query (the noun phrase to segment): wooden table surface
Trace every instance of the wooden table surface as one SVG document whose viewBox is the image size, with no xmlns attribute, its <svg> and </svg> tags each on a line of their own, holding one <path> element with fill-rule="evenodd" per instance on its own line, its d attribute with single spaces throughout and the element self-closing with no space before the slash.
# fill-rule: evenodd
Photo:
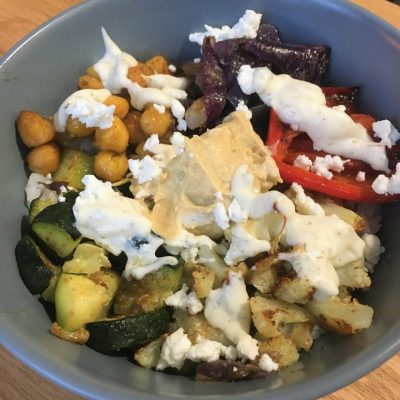
<svg viewBox="0 0 400 400">
<path fill-rule="evenodd" d="M 0 56 L 30 31 L 51 17 L 71 6 L 79 3 L 83 0 L 0 0 Z M 4 349 L 0 347 L 0 400 L 77 400 L 80 398 L 69 393 L 46 380 L 16 359 Z M 324 397 L 324 400 L 391 400 L 400 399 L 400 353 L 382 366 L 357 382 L 328 396 Z M 400 7 L 383 0 L 353 0 L 358 4 L 363 6 L 380 16 L 400 29 Z"/>
</svg>

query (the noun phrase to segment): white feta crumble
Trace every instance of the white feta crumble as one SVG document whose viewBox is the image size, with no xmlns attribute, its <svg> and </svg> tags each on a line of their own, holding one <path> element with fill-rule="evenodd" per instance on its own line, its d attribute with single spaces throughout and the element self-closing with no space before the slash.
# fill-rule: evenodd
<svg viewBox="0 0 400 400">
<path fill-rule="evenodd" d="M 366 178 L 366 173 L 363 171 L 358 171 L 358 172 L 355 179 L 356 179 L 357 182 L 364 182 Z"/>
<path fill-rule="evenodd" d="M 231 238 L 231 243 L 228 251 L 224 259 L 227 265 L 231 266 L 236 264 L 250 257 L 252 257 L 258 254 L 269 251 L 271 246 L 269 242 L 265 240 L 260 240 L 255 237 L 246 231 L 245 227 L 241 224 L 237 224 L 230 229 Z"/>
<path fill-rule="evenodd" d="M 209 36 L 214 36 L 217 42 L 223 40 L 237 38 L 248 38 L 253 39 L 257 36 L 257 32 L 261 21 L 262 14 L 257 13 L 252 10 L 246 10 L 245 13 L 239 20 L 236 24 L 231 27 L 225 25 L 220 28 L 215 28 L 208 25 L 204 25 L 206 31 L 193 33 L 189 35 L 189 40 L 198 44 L 202 45 L 204 37 Z"/>
<path fill-rule="evenodd" d="M 344 165 L 347 161 L 336 155 L 333 156 L 328 154 L 324 157 L 316 157 L 311 168 L 312 171 L 328 180 L 332 179 L 333 175 L 331 171 L 340 172 L 344 171 Z"/>
<path fill-rule="evenodd" d="M 150 195 L 148 191 L 147 191 L 143 188 L 139 189 L 135 194 L 135 198 L 139 199 L 142 198 L 148 197 Z"/>
<path fill-rule="evenodd" d="M 177 129 L 181 131 L 186 131 L 187 129 L 187 124 L 185 120 L 184 119 L 185 113 L 185 109 L 181 102 L 177 100 L 173 99 L 171 106 L 171 111 L 173 115 L 177 120 L 178 122 Z"/>
<path fill-rule="evenodd" d="M 297 156 L 293 163 L 294 166 L 308 171 L 312 167 L 313 163 L 311 159 L 307 156 L 301 154 Z"/>
<path fill-rule="evenodd" d="M 372 182 L 372 187 L 375 192 L 379 194 L 400 194 L 400 163 L 397 163 L 396 168 L 396 172 L 390 176 L 390 178 L 382 174 L 378 175 L 376 179 Z"/>
<path fill-rule="evenodd" d="M 64 132 L 69 117 L 76 118 L 88 127 L 98 127 L 102 129 L 106 129 L 111 127 L 113 123 L 113 116 L 115 109 L 115 105 L 108 106 L 102 103 L 111 95 L 111 92 L 105 89 L 84 89 L 76 92 L 69 96 L 61 105 L 54 117 L 53 125 L 57 132 Z"/>
<path fill-rule="evenodd" d="M 65 202 L 66 200 L 65 196 L 64 196 L 60 194 L 58 197 L 58 202 L 61 203 Z"/>
<path fill-rule="evenodd" d="M 238 223 L 243 223 L 247 221 L 248 217 L 247 213 L 242 209 L 236 199 L 234 198 L 228 207 L 228 214 L 231 221 Z"/>
<path fill-rule="evenodd" d="M 389 148 L 396 144 L 396 143 L 400 138 L 400 134 L 398 130 L 393 126 L 389 120 L 378 121 L 373 123 L 372 127 L 374 132 L 374 137 L 377 137 L 381 139 L 380 144 L 382 144 Z"/>
<path fill-rule="evenodd" d="M 264 353 L 260 358 L 259 362 L 258 363 L 259 368 L 265 371 L 270 372 L 275 371 L 279 369 L 279 364 L 273 361 L 271 357 L 268 354 Z"/>
<path fill-rule="evenodd" d="M 168 70 L 172 73 L 176 73 L 177 69 L 175 65 L 171 64 L 169 65 L 168 66 Z"/>
<path fill-rule="evenodd" d="M 370 273 L 374 271 L 374 268 L 379 261 L 381 254 L 386 250 L 381 245 L 380 239 L 376 235 L 370 234 L 364 234 L 362 237 L 365 243 L 364 256 L 365 260 L 365 264 L 367 268 Z"/>
<path fill-rule="evenodd" d="M 246 335 L 241 338 L 237 344 L 237 350 L 239 354 L 239 356 L 246 358 L 250 360 L 253 360 L 258 356 L 259 352 L 258 345 L 258 341 L 249 335 Z"/>
<path fill-rule="evenodd" d="M 195 58 L 194 57 L 193 62 L 196 64 L 201 62 L 201 59 L 199 58 Z"/>
<path fill-rule="evenodd" d="M 128 165 L 133 177 L 137 180 L 139 184 L 142 184 L 150 181 L 157 177 L 161 174 L 162 170 L 156 160 L 151 157 L 147 155 L 141 160 L 131 160 L 133 159 L 128 160 Z"/>
<path fill-rule="evenodd" d="M 183 136 L 179 131 L 178 133 L 177 131 L 173 133 L 170 139 L 170 141 L 172 145 L 175 149 L 177 155 L 182 155 L 185 149 L 185 136 Z"/>
<path fill-rule="evenodd" d="M 158 104 L 154 103 L 156 104 L 153 104 L 153 106 L 157 111 L 160 114 L 164 114 L 166 109 L 165 110 L 165 106 Z"/>
<path fill-rule="evenodd" d="M 291 186 L 291 190 L 295 193 L 295 197 L 293 200 L 297 210 L 300 214 L 307 215 L 325 215 L 323 208 L 310 197 L 306 195 L 302 186 L 294 182 Z"/>
<path fill-rule="evenodd" d="M 25 191 L 27 204 L 29 208 L 32 201 L 40 197 L 43 191 L 46 187 L 45 185 L 52 183 L 51 176 L 50 178 L 37 173 L 31 173 L 25 186 Z"/>
<path fill-rule="evenodd" d="M 218 360 L 222 356 L 228 360 L 235 360 L 237 357 L 237 352 L 234 346 L 226 346 L 216 341 L 208 340 L 203 339 L 193 346 L 191 348 L 185 357 L 195 362 L 203 361 L 212 362 Z"/>
<path fill-rule="evenodd" d="M 187 294 L 189 287 L 184 283 L 181 289 L 166 299 L 165 302 L 167 305 L 172 306 L 179 309 L 188 310 L 190 314 L 194 315 L 200 312 L 203 308 L 203 304 L 198 298 L 195 292 L 190 292 L 192 293 Z"/>
<path fill-rule="evenodd" d="M 215 205 L 213 209 L 213 213 L 216 224 L 223 230 L 227 229 L 229 226 L 229 219 L 226 208 L 221 200 L 218 200 Z M 217 200 L 219 194 L 220 196 L 220 192 L 217 192 L 216 194 Z"/>
<path fill-rule="evenodd" d="M 156 370 L 162 370 L 168 367 L 171 367 L 179 369 L 181 368 L 186 358 L 186 355 L 192 346 L 192 344 L 188 337 L 184 332 L 183 328 L 180 328 L 168 336 L 162 346 L 160 358 L 157 365 Z"/>
<path fill-rule="evenodd" d="M 149 151 L 154 153 L 156 151 L 157 147 L 160 143 L 159 140 L 159 136 L 156 134 L 152 134 L 146 141 L 144 144 L 143 149 L 145 151 Z"/>
<path fill-rule="evenodd" d="M 247 119 L 250 120 L 251 120 L 252 116 L 252 112 L 251 111 L 244 102 L 243 100 L 240 100 L 238 106 L 236 107 L 236 111 L 241 111 L 245 113 Z"/>
</svg>

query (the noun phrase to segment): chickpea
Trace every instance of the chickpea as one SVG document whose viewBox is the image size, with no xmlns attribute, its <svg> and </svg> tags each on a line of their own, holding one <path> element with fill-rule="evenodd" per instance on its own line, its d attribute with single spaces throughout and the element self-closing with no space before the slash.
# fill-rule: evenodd
<svg viewBox="0 0 400 400">
<path fill-rule="evenodd" d="M 110 151 L 101 151 L 95 156 L 94 165 L 94 172 L 97 177 L 110 182 L 116 182 L 122 179 L 126 174 L 128 170 L 128 160 L 125 154 L 118 154 L 114 152 Z"/>
<path fill-rule="evenodd" d="M 140 118 L 142 113 L 138 111 L 134 110 L 131 110 L 127 115 L 124 121 L 125 125 L 126 125 L 129 132 L 129 143 L 134 144 L 136 145 L 142 141 L 147 139 L 147 135 L 143 132 L 140 126 Z"/>
<path fill-rule="evenodd" d="M 102 80 L 94 68 L 93 64 L 92 66 L 89 66 L 86 70 L 86 75 L 87 75 L 100 81 Z"/>
<path fill-rule="evenodd" d="M 114 115 L 118 116 L 120 119 L 124 119 L 128 113 L 129 109 L 129 104 L 127 100 L 121 97 L 117 96 L 111 95 L 104 102 L 104 104 L 108 106 L 113 105 L 115 105 L 115 108 Z"/>
<path fill-rule="evenodd" d="M 120 118 L 114 115 L 113 124 L 111 127 L 106 129 L 102 129 L 98 128 L 95 132 L 95 139 L 96 143 L 100 148 L 101 150 L 105 150 L 114 151 L 118 153 L 123 153 L 126 149 L 128 145 L 129 137 L 129 132 L 127 128 Z"/>
<path fill-rule="evenodd" d="M 166 59 L 160 55 L 157 55 L 146 61 L 146 65 L 150 67 L 155 73 L 160 74 L 166 74 L 170 75 L 170 72 L 168 68 L 168 63 Z"/>
<path fill-rule="evenodd" d="M 101 81 L 91 76 L 87 75 L 84 75 L 79 78 L 78 83 L 78 87 L 81 89 L 102 89 L 103 85 Z"/>
<path fill-rule="evenodd" d="M 39 114 L 35 112 L 25 110 L 20 112 L 17 121 L 17 127 L 22 140 L 26 146 L 31 148 L 39 146 L 48 142 L 52 140 L 55 136 L 55 132 L 52 123 L 48 120 L 43 117 Z"/>
<path fill-rule="evenodd" d="M 153 73 L 153 69 L 148 66 L 147 65 L 142 63 L 138 63 L 137 65 L 128 69 L 128 77 L 131 81 L 135 82 L 141 86 L 143 87 L 147 87 L 147 82 L 145 78 L 145 76 L 152 75 Z"/>
<path fill-rule="evenodd" d="M 79 137 L 85 137 L 90 135 L 95 132 L 95 127 L 87 127 L 85 123 L 83 123 L 77 118 L 73 118 L 69 117 L 67 121 L 66 127 L 66 131 L 72 136 Z"/>
<path fill-rule="evenodd" d="M 142 114 L 140 121 L 140 125 L 143 132 L 149 136 L 156 133 L 160 137 L 165 135 L 169 132 L 172 127 L 174 121 L 172 117 L 169 112 L 160 113 L 152 106 L 145 110 Z"/>
<path fill-rule="evenodd" d="M 58 169 L 60 161 L 60 149 L 56 144 L 52 143 L 47 143 L 35 148 L 30 151 L 27 157 L 28 166 L 31 172 L 35 172 L 44 175 L 55 172 Z"/>
</svg>

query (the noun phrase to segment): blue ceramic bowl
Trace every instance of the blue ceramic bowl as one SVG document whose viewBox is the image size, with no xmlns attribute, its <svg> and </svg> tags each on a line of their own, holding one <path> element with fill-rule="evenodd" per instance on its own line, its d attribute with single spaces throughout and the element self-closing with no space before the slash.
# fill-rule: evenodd
<svg viewBox="0 0 400 400">
<path fill-rule="evenodd" d="M 372 328 L 353 337 L 327 336 L 295 366 L 267 379 L 236 383 L 197 383 L 182 377 L 166 375 L 137 367 L 120 358 L 106 357 L 87 348 L 61 341 L 48 334 L 49 321 L 40 303 L 29 294 L 19 277 L 14 256 L 14 247 L 20 236 L 20 219 L 25 212 L 23 188 L 26 180 L 16 141 L 14 122 L 19 110 L 28 108 L 47 114 L 53 113 L 64 98 L 75 90 L 77 77 L 104 53 L 99 27 L 104 26 L 121 47 L 142 60 L 159 52 L 173 60 L 182 60 L 198 56 L 198 47 L 187 40 L 189 33 L 201 29 L 204 22 L 216 26 L 235 23 L 247 8 L 262 12 L 265 20 L 278 26 L 285 40 L 295 43 L 324 44 L 332 47 L 332 60 L 329 73 L 330 80 L 339 85 L 359 85 L 362 90 L 362 110 L 400 125 L 400 32 L 362 9 L 346 1 L 300 0 L 211 0 L 145 0 L 92 0 L 72 9 L 50 21 L 32 33 L 5 55 L 0 63 L 0 125 L 1 139 L 0 154 L 1 252 L 0 309 L 0 337 L 2 344 L 31 367 L 59 384 L 88 398 L 109 399 L 209 398 L 252 399 L 307 399 L 319 397 L 349 383 L 370 371 L 393 355 L 400 347 L 400 270 L 398 266 L 400 259 L 400 208 L 396 204 L 385 207 L 382 238 L 387 251 L 375 273 L 371 290 L 363 295 L 362 300 L 376 309 Z"/>
</svg>

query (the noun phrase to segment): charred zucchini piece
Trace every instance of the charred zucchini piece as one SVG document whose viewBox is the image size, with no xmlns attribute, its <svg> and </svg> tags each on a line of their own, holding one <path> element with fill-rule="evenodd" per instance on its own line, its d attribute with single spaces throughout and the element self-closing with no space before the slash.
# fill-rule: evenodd
<svg viewBox="0 0 400 400">
<path fill-rule="evenodd" d="M 94 174 L 94 157 L 78 150 L 70 149 L 65 149 L 62 151 L 60 165 L 57 171 L 53 175 L 53 181 L 59 181 L 68 182 L 68 185 L 78 190 L 84 189 L 84 185 L 82 182 L 82 178 L 86 175 L 90 175 Z"/>
<path fill-rule="evenodd" d="M 119 315 L 135 315 L 140 314 L 158 309 L 164 306 L 166 298 L 170 296 L 180 288 L 182 283 L 183 265 L 183 261 L 179 261 L 176 266 L 164 266 L 155 272 L 147 275 L 143 278 L 139 280 L 135 279 L 123 282 L 121 289 L 116 298 L 114 305 L 114 314 Z"/>
<path fill-rule="evenodd" d="M 66 194 L 66 201 L 62 203 L 58 203 L 45 208 L 37 215 L 32 224 L 32 230 L 43 243 L 60 258 L 68 257 L 74 250 L 81 240 L 80 234 L 74 225 L 75 221 L 72 208 L 78 193 L 71 192 Z"/>
<path fill-rule="evenodd" d="M 56 320 L 59 326 L 67 331 L 74 331 L 85 325 L 86 323 L 95 321 L 106 317 L 111 306 L 114 297 L 119 285 L 120 276 L 107 271 L 102 278 L 98 277 L 94 280 L 87 276 L 81 275 L 62 273 L 57 283 L 55 293 Z"/>
<path fill-rule="evenodd" d="M 139 364 L 145 368 L 155 368 L 157 365 L 160 358 L 161 350 L 164 339 L 161 337 L 152 341 L 139 349 L 135 353 L 134 358 Z"/>
<path fill-rule="evenodd" d="M 48 197 L 44 198 L 38 198 L 33 200 L 30 207 L 29 212 L 29 221 L 31 225 L 32 223 L 38 214 L 47 207 L 56 204 L 57 202 L 56 198 Z"/>
<path fill-rule="evenodd" d="M 112 354 L 123 350 L 132 348 L 136 346 L 150 341 L 159 337 L 168 330 L 168 326 L 171 320 L 170 314 L 165 307 L 152 312 L 131 316 L 114 319 L 108 319 L 86 324 L 86 328 L 89 332 L 90 336 L 86 344 L 93 349 L 102 353 L 108 354 Z"/>
<path fill-rule="evenodd" d="M 57 269 L 48 259 L 31 237 L 26 235 L 21 238 L 16 247 L 15 252 L 19 272 L 24 283 L 30 292 L 35 295 L 40 293 L 48 287 L 53 276 L 56 273 Z"/>
</svg>

